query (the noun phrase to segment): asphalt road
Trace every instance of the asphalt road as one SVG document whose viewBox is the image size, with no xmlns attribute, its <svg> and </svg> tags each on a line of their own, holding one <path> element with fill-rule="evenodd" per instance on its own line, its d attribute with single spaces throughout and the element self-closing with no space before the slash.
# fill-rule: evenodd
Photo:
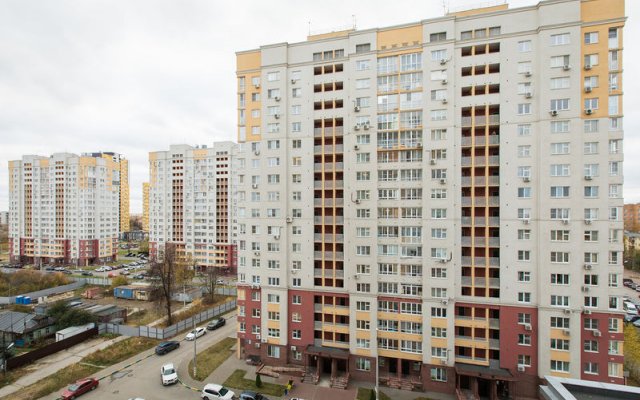
<svg viewBox="0 0 640 400">
<path fill-rule="evenodd" d="M 183 341 L 186 332 L 175 340 L 181 340 L 181 347 L 167 354 L 160 356 L 154 354 L 149 357 L 118 372 L 112 374 L 101 380 L 97 389 L 78 398 L 82 400 L 125 400 L 138 397 L 148 400 L 155 400 L 200 399 L 200 392 L 186 387 L 179 383 L 167 387 L 161 385 L 160 370 L 165 363 L 173 363 L 177 370 L 179 378 L 188 375 L 186 368 L 187 362 L 193 358 L 194 350 L 193 342 Z M 214 331 L 209 331 L 203 336 L 197 339 L 197 352 L 202 351 L 226 337 L 235 337 L 236 322 L 235 315 L 229 315 L 225 326 Z M 42 398 L 43 399 L 57 399 L 61 391 Z M 135 360 L 145 357 L 151 352 L 147 351 L 140 354 Z M 108 374 L 104 372 L 99 372 L 94 376 L 101 378 Z M 205 383 L 222 383 L 220 382 L 204 382 L 197 388 L 201 390 Z"/>
</svg>

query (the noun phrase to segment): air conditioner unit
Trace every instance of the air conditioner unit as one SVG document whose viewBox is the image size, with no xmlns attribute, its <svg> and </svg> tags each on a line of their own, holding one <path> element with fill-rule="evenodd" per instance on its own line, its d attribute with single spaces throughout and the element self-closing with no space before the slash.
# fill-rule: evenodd
<svg viewBox="0 0 640 400">
<path fill-rule="evenodd" d="M 255 343 L 255 348 L 259 349 L 260 347 L 260 343 L 258 342 Z"/>
<path fill-rule="evenodd" d="M 442 304 L 447 305 L 448 303 L 448 299 L 442 299 L 441 302 Z"/>
<path fill-rule="evenodd" d="M 593 114 L 593 109 L 585 109 L 585 113 L 586 115 L 590 115 Z"/>
<path fill-rule="evenodd" d="M 571 68 L 571 66 L 567 64 L 566 64 L 563 66 L 563 70 L 566 71 L 570 70 Z"/>
<path fill-rule="evenodd" d="M 590 225 L 592 222 L 592 220 L 590 219 L 585 219 L 584 222 L 586 225 Z"/>
<path fill-rule="evenodd" d="M 552 110 L 549 112 L 551 116 L 556 116 L 558 115 L 558 111 L 556 110 Z"/>
<path fill-rule="evenodd" d="M 252 184 L 252 188 L 254 189 L 258 189 L 258 184 L 254 184 L 256 183 Z"/>
<path fill-rule="evenodd" d="M 601 337 L 602 335 L 601 331 L 598 330 L 594 330 L 593 332 L 593 336 L 596 337 Z"/>
<path fill-rule="evenodd" d="M 518 372 L 525 372 L 525 366 L 523 365 L 518 365 L 517 368 Z"/>
<path fill-rule="evenodd" d="M 369 123 L 365 123 L 363 126 L 364 130 L 369 130 L 370 128 L 370 127 Z"/>
<path fill-rule="evenodd" d="M 584 264 L 583 268 L 586 270 L 590 270 L 594 267 L 592 265 L 588 264 Z"/>
<path fill-rule="evenodd" d="M 585 175 L 584 178 L 585 180 L 590 181 L 593 179 L 591 175 Z"/>
<path fill-rule="evenodd" d="M 260 151 L 259 150 L 255 150 L 254 153 L 254 155 L 259 156 L 260 155 Z"/>
<path fill-rule="evenodd" d="M 527 183 L 530 182 L 530 178 L 529 176 L 525 176 L 522 178 L 523 182 Z"/>
<path fill-rule="evenodd" d="M 530 324 L 525 324 L 524 327 L 525 331 L 532 331 L 532 325 Z"/>
<path fill-rule="evenodd" d="M 260 256 L 260 252 L 258 251 L 254 251 L 254 256 Z"/>
<path fill-rule="evenodd" d="M 360 130 L 360 124 L 356 124 L 354 127 L 354 130 Z"/>
<path fill-rule="evenodd" d="M 524 98 L 532 98 L 532 92 L 526 92 L 524 96 L 526 97 Z"/>
<path fill-rule="evenodd" d="M 447 85 L 448 84 L 448 80 L 446 79 L 444 79 L 440 82 L 444 85 Z"/>
<path fill-rule="evenodd" d="M 439 182 L 441 183 L 439 184 L 446 184 L 446 180 L 445 178 L 441 178 Z"/>
<path fill-rule="evenodd" d="M 522 223 L 526 225 L 530 224 L 530 219 L 526 218 L 521 220 L 524 222 Z"/>
<path fill-rule="evenodd" d="M 295 274 L 293 275 L 297 274 L 298 270 L 296 269 L 292 269 L 291 272 L 291 274 Z"/>
<path fill-rule="evenodd" d="M 590 70 L 592 69 L 592 65 L 590 64 L 585 64 L 584 66 L 584 70 Z"/>
<path fill-rule="evenodd" d="M 422 148 L 423 147 L 422 142 L 417 142 L 415 146 L 415 147 L 420 148 Z"/>
<path fill-rule="evenodd" d="M 354 112 L 359 112 L 360 110 L 360 106 L 357 106 L 357 104 L 354 108 Z"/>
<path fill-rule="evenodd" d="M 445 258 L 442 258 L 438 259 L 439 263 L 443 263 L 443 264 L 447 262 L 447 259 Z"/>
<path fill-rule="evenodd" d="M 354 150 L 356 150 L 356 151 L 360 149 L 359 145 L 355 144 L 357 145 L 354 145 Z"/>
<path fill-rule="evenodd" d="M 285 219 L 287 223 L 291 223 L 293 222 L 293 218 L 291 217 L 286 217 L 286 219 Z"/>
<path fill-rule="evenodd" d="M 297 351 L 297 347 L 295 346 L 291 346 L 291 350 L 293 351 Z"/>
<path fill-rule="evenodd" d="M 275 101 L 279 102 L 281 99 L 281 97 L 279 96 L 275 96 L 274 99 Z"/>
<path fill-rule="evenodd" d="M 563 335 L 566 336 L 570 336 L 571 334 L 570 330 L 568 329 L 563 329 Z"/>
<path fill-rule="evenodd" d="M 360 275 L 356 274 L 355 276 L 354 274 L 354 279 L 357 280 L 361 279 L 360 278 Z"/>
<path fill-rule="evenodd" d="M 275 235 L 273 236 L 275 240 L 279 240 L 280 239 L 280 235 Z"/>
<path fill-rule="evenodd" d="M 255 84 L 254 85 L 255 88 L 260 88 L 260 83 L 257 83 Z"/>
<path fill-rule="evenodd" d="M 526 71 L 524 75 L 526 76 L 524 77 L 530 77 L 532 76 L 532 72 L 530 71 Z"/>
<path fill-rule="evenodd" d="M 447 59 L 441 59 L 440 61 L 440 65 L 446 65 L 447 61 Z"/>
<path fill-rule="evenodd" d="M 591 93 L 592 91 L 592 87 L 590 86 L 586 86 L 584 89 L 585 93 Z"/>
<path fill-rule="evenodd" d="M 256 340 L 260 340 L 261 336 L 260 334 L 256 334 L 255 337 L 256 335 Z"/>
<path fill-rule="evenodd" d="M 591 289 L 587 286 L 581 286 L 581 291 L 583 292 L 587 292 Z M 585 314 L 587 311 L 591 311 L 589 310 L 585 310 Z"/>
<path fill-rule="evenodd" d="M 267 339 L 266 338 L 262 338 L 261 341 L 261 343 L 267 343 Z"/>
<path fill-rule="evenodd" d="M 280 114 L 274 114 L 274 118 L 277 119 L 281 118 L 280 117 Z"/>
<path fill-rule="evenodd" d="M 571 314 L 571 309 L 567 308 L 563 310 L 564 314 Z"/>
<path fill-rule="evenodd" d="M 567 225 L 569 224 L 569 219 L 562 219 L 562 224 Z"/>
<path fill-rule="evenodd" d="M 435 159 L 431 159 L 430 161 L 430 165 L 436 165 L 436 161 Z"/>
<path fill-rule="evenodd" d="M 584 309 L 583 312 L 586 315 L 590 315 L 592 314 L 592 310 L 588 309 Z"/>
<path fill-rule="evenodd" d="M 361 202 L 361 200 L 359 199 L 355 199 L 354 202 L 356 204 L 360 204 Z"/>
<path fill-rule="evenodd" d="M 293 78 L 291 80 L 292 85 L 293 84 L 295 84 L 297 80 Z"/>
<path fill-rule="evenodd" d="M 441 100 L 442 104 L 447 104 L 448 102 L 449 101 L 445 98 Z"/>
</svg>

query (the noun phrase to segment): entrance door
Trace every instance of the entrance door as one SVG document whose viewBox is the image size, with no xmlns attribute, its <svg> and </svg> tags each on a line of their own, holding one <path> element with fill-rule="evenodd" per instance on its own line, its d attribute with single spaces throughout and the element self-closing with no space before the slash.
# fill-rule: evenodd
<svg viewBox="0 0 640 400">
<path fill-rule="evenodd" d="M 402 360 L 401 364 L 402 368 L 402 375 L 406 375 L 404 376 L 410 375 L 411 369 L 411 361 L 409 360 Z"/>
<path fill-rule="evenodd" d="M 387 359 L 388 369 L 390 374 L 397 374 L 397 363 L 396 359 Z"/>
<path fill-rule="evenodd" d="M 478 395 L 482 398 L 490 398 L 490 389 L 491 381 L 485 379 L 477 378 L 478 384 Z"/>
<path fill-rule="evenodd" d="M 469 376 L 463 375 L 461 376 L 460 377 L 460 388 L 463 389 L 471 390 L 471 381 Z"/>
</svg>

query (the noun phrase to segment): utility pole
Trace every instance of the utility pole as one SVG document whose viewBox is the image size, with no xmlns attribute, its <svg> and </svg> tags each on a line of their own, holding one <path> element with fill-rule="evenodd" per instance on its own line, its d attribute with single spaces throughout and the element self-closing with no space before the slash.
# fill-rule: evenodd
<svg viewBox="0 0 640 400">
<path fill-rule="evenodd" d="M 196 352 L 197 346 L 196 347 L 197 337 L 197 333 L 195 330 L 195 315 L 192 320 L 193 321 L 194 335 L 194 348 L 193 367 L 193 375 L 195 379 L 195 377 L 197 373 L 197 359 L 196 361 L 197 354 L 197 350 Z"/>
</svg>

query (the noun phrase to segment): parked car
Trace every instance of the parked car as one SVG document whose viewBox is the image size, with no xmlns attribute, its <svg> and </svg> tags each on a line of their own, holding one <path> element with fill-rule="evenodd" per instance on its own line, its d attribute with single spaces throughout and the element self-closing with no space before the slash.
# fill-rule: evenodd
<svg viewBox="0 0 640 400">
<path fill-rule="evenodd" d="M 82 271 L 81 275 L 82 274 L 84 276 L 93 276 L 93 273 L 90 271 Z"/>
<path fill-rule="evenodd" d="M 623 278 L 623 285 L 629 287 L 633 282 L 633 280 L 629 278 Z"/>
<path fill-rule="evenodd" d="M 640 319 L 640 315 L 628 314 L 627 313 L 624 317 L 624 322 L 627 323 L 632 323 Z"/>
<path fill-rule="evenodd" d="M 225 325 L 226 324 L 226 320 L 222 317 L 219 318 L 208 323 L 206 327 L 208 331 L 209 330 L 215 330 Z"/>
<path fill-rule="evenodd" d="M 217 279 L 216 282 L 216 284 L 224 285 L 225 284 L 224 280 L 220 279 Z"/>
<path fill-rule="evenodd" d="M 197 327 L 197 328 L 193 330 L 186 335 L 185 340 L 191 341 L 206 334 L 206 329 L 203 327 Z"/>
<path fill-rule="evenodd" d="M 177 382 L 178 381 L 178 377 L 177 372 L 173 364 L 169 363 L 161 367 L 161 376 L 162 384 L 166 386 L 167 385 L 173 384 Z"/>
<path fill-rule="evenodd" d="M 635 315 L 639 315 L 638 310 L 635 304 L 631 302 L 624 302 L 623 305 L 623 310 L 628 314 Z"/>
<path fill-rule="evenodd" d="M 259 393 L 252 391 L 243 391 L 238 399 L 243 400 L 269 400 L 268 398 Z"/>
<path fill-rule="evenodd" d="M 632 323 L 635 327 L 636 327 L 640 328 L 640 319 L 637 320 Z"/>
<path fill-rule="evenodd" d="M 218 384 L 206 384 L 202 391 L 202 400 L 230 400 L 235 398 L 235 393 L 223 386 Z"/>
<path fill-rule="evenodd" d="M 167 342 L 162 342 L 156 347 L 155 352 L 156 354 L 161 355 L 165 354 L 180 347 L 180 343 L 177 341 L 165 341 Z"/>
<path fill-rule="evenodd" d="M 62 392 L 61 397 L 64 400 L 69 400 L 74 399 L 79 396 L 97 388 L 99 384 L 98 380 L 94 378 L 86 378 L 77 381 Z"/>
</svg>

